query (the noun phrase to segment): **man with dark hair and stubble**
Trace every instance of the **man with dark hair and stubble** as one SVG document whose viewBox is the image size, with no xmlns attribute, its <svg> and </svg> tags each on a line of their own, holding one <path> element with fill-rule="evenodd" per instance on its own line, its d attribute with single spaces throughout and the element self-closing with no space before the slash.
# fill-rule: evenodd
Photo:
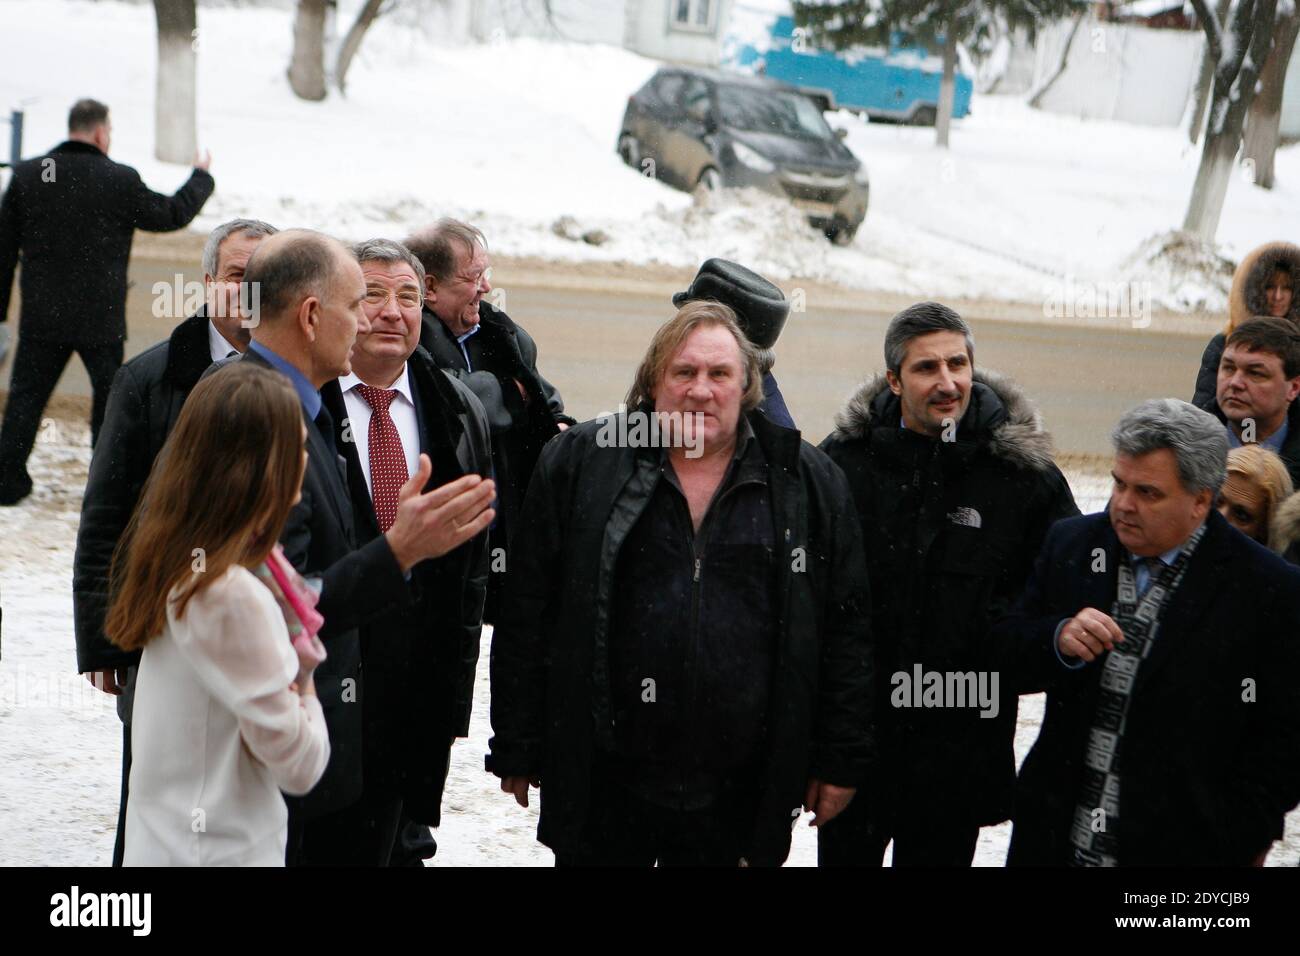
<svg viewBox="0 0 1300 956">
<path fill-rule="evenodd" d="M 193 220 L 214 189 L 207 155 L 197 159 L 190 177 L 172 197 L 150 191 L 134 169 L 108 159 L 112 131 L 107 107 L 91 99 L 79 100 L 70 111 L 68 139 L 44 156 L 19 163 L 0 204 L 0 324 L 7 318 L 14 271 L 21 258 L 21 329 L 0 436 L 0 505 L 15 505 L 33 490 L 26 465 L 48 400 L 73 351 L 80 355 L 92 383 L 92 444 L 97 440 L 114 376 L 123 358 L 128 263 L 135 229 L 162 232 L 179 230 Z"/>
<path fill-rule="evenodd" d="M 1295 483 L 1300 484 L 1300 404 L 1294 400 L 1300 395 L 1300 332 L 1291 320 L 1283 318 L 1259 317 L 1242 323 L 1227 337 L 1220 361 L 1214 399 L 1204 406 L 1223 423 L 1230 449 L 1255 442 L 1279 455 Z"/>
<path fill-rule="evenodd" d="M 849 400 L 821 448 L 843 469 L 853 491 L 867 553 L 877 657 L 875 707 L 881 745 L 881 770 L 842 816 L 819 832 L 819 864 L 879 866 L 892 840 L 894 865 L 970 866 L 980 827 L 1008 819 L 1015 778 L 1013 743 L 1017 706 L 1015 679 L 990 641 L 990 627 L 1018 596 L 1045 534 L 1055 521 L 1078 513 L 1068 485 L 1053 461 L 1050 438 L 1026 396 L 1005 377 L 975 370 L 973 334 L 954 310 L 933 301 L 909 306 L 891 320 L 884 342 L 885 374 L 868 380 Z"/>
<path fill-rule="evenodd" d="M 196 313 L 180 322 L 169 337 L 126 362 L 116 373 L 100 436 L 93 453 L 82 507 L 73 572 L 74 619 L 78 668 L 99 688 L 117 697 L 124 730 L 122 794 L 114 862 L 122 860 L 125 813 L 131 760 L 130 729 L 134 672 L 140 654 L 123 652 L 108 642 L 102 630 L 108 601 L 110 562 L 139 498 L 154 462 L 178 418 L 190 392 L 211 364 L 244 351 L 249 340 L 248 316 L 242 311 L 239 290 L 247 261 L 262 239 L 278 230 L 259 220 L 237 219 L 218 226 L 208 237 L 203 253 L 205 301 Z"/>
<path fill-rule="evenodd" d="M 321 387 L 352 372 L 351 359 L 358 332 L 371 331 L 365 305 L 369 287 L 355 255 L 335 239 L 305 230 L 290 230 L 265 239 L 250 258 L 244 275 L 248 301 L 255 303 L 251 343 L 239 361 L 251 361 L 276 369 L 288 378 L 299 395 L 308 432 L 307 461 L 301 500 L 291 513 L 281 539 L 285 555 L 303 575 L 322 579 L 318 609 L 325 621 L 320 635 L 329 655 L 315 673 L 316 687 L 330 732 L 331 754 L 323 778 L 305 798 L 289 798 L 290 821 L 286 863 L 300 865 L 356 864 L 367 854 L 371 841 L 339 820 L 366 812 L 357 806 L 363 800 L 363 690 L 358 626 L 377 615 L 410 609 L 413 599 L 409 576 L 420 562 L 445 555 L 485 530 L 492 521 L 493 482 L 473 473 L 427 490 L 433 467 L 429 454 L 420 453 L 415 471 L 397 492 L 388 529 L 363 543 L 338 443 L 345 433 L 322 400 Z"/>
</svg>

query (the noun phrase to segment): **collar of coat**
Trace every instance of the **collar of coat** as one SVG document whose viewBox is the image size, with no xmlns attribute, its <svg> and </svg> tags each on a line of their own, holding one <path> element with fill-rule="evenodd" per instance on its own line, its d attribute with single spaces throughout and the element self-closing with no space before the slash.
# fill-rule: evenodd
<svg viewBox="0 0 1300 956">
<path fill-rule="evenodd" d="M 1041 416 L 1021 390 L 1008 379 L 994 372 L 978 369 L 974 371 L 970 405 L 958 427 L 958 441 L 984 446 L 991 455 L 1021 468 L 1046 471 L 1053 467 L 1052 438 L 1042 425 Z M 854 393 L 836 416 L 834 436 L 844 441 L 867 440 L 873 430 L 883 428 L 898 430 L 902 421 L 900 400 L 891 392 L 885 374 L 879 374 L 869 379 Z"/>
<path fill-rule="evenodd" d="M 201 306 L 196 313 L 183 321 L 175 328 L 169 338 L 167 362 L 165 375 L 167 379 L 185 391 L 191 390 L 212 363 L 208 332 L 209 321 L 206 315 L 206 306 Z"/>
</svg>

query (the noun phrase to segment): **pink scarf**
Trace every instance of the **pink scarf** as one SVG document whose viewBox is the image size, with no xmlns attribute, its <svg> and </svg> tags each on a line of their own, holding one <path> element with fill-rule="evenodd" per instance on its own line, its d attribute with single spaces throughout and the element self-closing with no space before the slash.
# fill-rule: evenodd
<svg viewBox="0 0 1300 956">
<path fill-rule="evenodd" d="M 281 609 L 292 643 L 301 651 L 306 651 L 316 644 L 313 640 L 323 625 L 325 619 L 314 609 L 319 599 L 318 588 L 300 576 L 284 556 L 281 546 L 276 544 L 262 565 L 255 569 L 255 574 L 272 593 Z"/>
</svg>

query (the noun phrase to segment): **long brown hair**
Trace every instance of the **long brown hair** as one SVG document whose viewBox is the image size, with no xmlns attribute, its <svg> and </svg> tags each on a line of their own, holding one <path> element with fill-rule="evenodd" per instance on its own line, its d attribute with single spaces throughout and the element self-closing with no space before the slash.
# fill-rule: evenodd
<svg viewBox="0 0 1300 956">
<path fill-rule="evenodd" d="M 168 598 L 175 587 L 176 616 L 182 616 L 188 600 L 237 564 L 252 568 L 265 559 L 278 539 L 302 483 L 303 417 L 300 402 L 290 382 L 278 373 L 247 362 L 233 362 L 200 381 L 189 396 L 173 430 L 153 466 L 140 501 L 115 552 L 110 573 L 112 595 L 104 630 L 110 641 L 125 650 L 136 650 L 161 633 L 166 623 Z"/>
</svg>

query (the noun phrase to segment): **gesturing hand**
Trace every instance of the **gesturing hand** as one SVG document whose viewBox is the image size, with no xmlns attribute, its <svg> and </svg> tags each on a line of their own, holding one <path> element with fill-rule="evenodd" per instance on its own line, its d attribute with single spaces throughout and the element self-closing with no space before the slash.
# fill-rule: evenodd
<svg viewBox="0 0 1300 956">
<path fill-rule="evenodd" d="M 1084 608 L 1064 625 L 1057 636 L 1058 648 L 1063 657 L 1077 657 L 1089 662 L 1096 660 L 1104 652 L 1112 650 L 1115 644 L 1124 640 L 1120 627 L 1110 616 L 1094 608 Z"/>
<path fill-rule="evenodd" d="M 495 511 L 489 506 L 495 497 L 495 482 L 475 474 L 467 475 L 425 493 L 420 492 L 433 470 L 429 456 L 421 453 L 417 472 L 410 477 L 399 492 L 397 513 L 394 523 L 385 534 L 401 570 L 405 573 L 422 560 L 441 557 L 486 529 L 495 518 Z"/>
</svg>

